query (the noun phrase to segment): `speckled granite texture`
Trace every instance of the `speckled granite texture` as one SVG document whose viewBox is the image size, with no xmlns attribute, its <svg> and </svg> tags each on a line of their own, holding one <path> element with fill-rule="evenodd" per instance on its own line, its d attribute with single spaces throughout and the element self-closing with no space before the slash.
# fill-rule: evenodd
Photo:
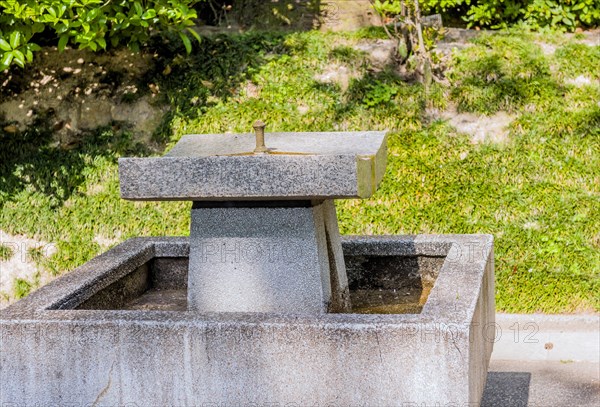
<svg viewBox="0 0 600 407">
<path fill-rule="evenodd" d="M 348 237 L 341 239 L 345 255 L 376 256 L 394 255 L 447 257 L 421 314 L 385 315 L 334 314 L 304 315 L 288 313 L 201 313 L 195 312 L 86 310 L 74 309 L 98 292 L 131 274 L 156 257 L 175 258 L 188 256 L 189 244 L 186 238 L 138 238 L 127 241 L 0 312 L 0 405 L 20 405 L 241 406 L 271 405 L 292 406 L 340 406 L 477 405 L 481 398 L 494 339 L 494 270 L 492 237 L 485 235 L 443 235 L 439 236 L 398 236 Z"/>
<path fill-rule="evenodd" d="M 119 158 L 119 174 L 122 198 L 133 200 L 176 200 L 207 201 L 303 199 L 364 198 L 371 196 L 385 173 L 387 148 L 385 132 L 332 132 L 326 133 L 266 133 L 265 138 L 270 154 L 252 155 L 255 140 L 253 134 L 217 134 L 184 136 L 165 157 L 146 158 Z"/>
<path fill-rule="evenodd" d="M 334 306 L 332 298 L 332 282 L 338 286 L 333 288 L 334 294 L 348 290 L 343 259 L 333 249 L 330 240 L 335 239 L 335 247 L 341 247 L 333 202 L 315 204 L 293 207 L 231 207 L 211 208 L 201 207 L 192 209 L 190 243 L 190 265 L 188 281 L 188 305 L 190 309 L 202 312 L 286 312 L 300 314 L 312 314 L 325 313 Z M 326 211 L 330 220 L 330 231 L 326 233 L 325 221 Z"/>
</svg>

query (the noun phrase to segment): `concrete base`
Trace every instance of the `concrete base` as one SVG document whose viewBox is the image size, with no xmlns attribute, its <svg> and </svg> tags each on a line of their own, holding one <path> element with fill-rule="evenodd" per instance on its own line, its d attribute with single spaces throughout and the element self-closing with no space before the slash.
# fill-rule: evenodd
<svg viewBox="0 0 600 407">
<path fill-rule="evenodd" d="M 171 279 L 154 271 L 159 263 L 184 264 L 190 247 L 186 238 L 141 238 L 129 240 L 0 312 L 0 405 L 110 405 L 249 406 L 377 406 L 430 405 L 477 405 L 481 399 L 494 339 L 494 273 L 492 237 L 484 235 L 435 236 L 353 237 L 342 240 L 351 292 L 370 280 L 374 288 L 389 285 L 402 270 L 394 265 L 399 263 L 417 265 L 407 276 L 431 275 L 431 269 L 421 273 L 420 266 L 442 265 L 434 274 L 435 282 L 420 314 L 336 314 L 306 315 L 274 313 L 202 313 L 183 311 L 129 311 L 120 309 L 127 301 L 166 281 L 186 281 L 185 267 L 173 266 Z"/>
</svg>

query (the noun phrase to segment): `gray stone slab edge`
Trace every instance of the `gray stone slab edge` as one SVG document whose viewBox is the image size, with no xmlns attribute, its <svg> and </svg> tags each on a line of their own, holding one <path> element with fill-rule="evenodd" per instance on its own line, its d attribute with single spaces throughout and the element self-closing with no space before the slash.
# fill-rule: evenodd
<svg viewBox="0 0 600 407">
<path fill-rule="evenodd" d="M 367 175 L 359 171 L 364 167 L 358 166 L 355 156 L 335 156 L 286 156 L 198 157 L 124 158 L 119 158 L 119 175 L 122 198 L 130 200 L 252 200 L 342 198 L 363 198 L 372 195 L 360 196 L 359 186 L 361 178 Z"/>
<path fill-rule="evenodd" d="M 124 199 L 137 200 L 190 200 L 194 201 L 211 200 L 262 200 L 366 198 L 372 195 L 385 174 L 387 155 L 387 137 L 385 132 L 357 132 L 353 133 L 274 133 L 269 135 L 276 138 L 285 138 L 295 149 L 314 148 L 313 152 L 254 155 L 227 155 L 224 150 L 240 148 L 252 140 L 248 135 L 185 135 L 170 153 L 162 157 L 119 158 L 119 174 L 121 195 Z M 309 143 L 299 143 L 307 139 Z"/>
</svg>

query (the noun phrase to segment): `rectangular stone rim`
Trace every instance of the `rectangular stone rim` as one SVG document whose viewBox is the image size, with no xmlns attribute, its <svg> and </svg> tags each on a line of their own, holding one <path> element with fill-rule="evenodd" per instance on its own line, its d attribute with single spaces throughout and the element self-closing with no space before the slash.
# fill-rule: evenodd
<svg viewBox="0 0 600 407">
<path fill-rule="evenodd" d="M 405 255 L 410 254 L 440 256 L 449 247 L 449 253 L 457 251 L 457 247 L 468 247 L 476 245 L 485 249 L 483 255 L 473 261 L 457 258 L 455 262 L 445 262 L 421 314 L 325 314 L 314 316 L 268 313 L 203 313 L 168 311 L 124 311 L 82 310 L 64 309 L 80 298 L 76 295 L 95 284 L 97 289 L 101 289 L 129 272 L 128 268 L 147 261 L 154 257 L 185 257 L 190 248 L 187 237 L 151 237 L 130 239 L 34 292 L 24 299 L 0 311 L 0 325 L 18 323 L 22 320 L 58 323 L 83 323 L 96 324 L 101 317 L 103 324 L 167 325 L 178 324 L 204 325 L 216 323 L 225 324 L 271 325 L 288 324 L 319 326 L 328 326 L 335 329 L 346 328 L 350 322 L 357 329 L 383 325 L 404 327 L 408 324 L 446 323 L 467 329 L 473 315 L 488 261 L 493 254 L 493 237 L 489 235 L 397 235 L 393 236 L 345 236 L 342 240 L 343 246 L 349 247 L 369 242 L 374 246 L 374 252 L 380 255 Z M 463 290 L 457 298 L 446 278 L 452 280 L 457 277 L 463 280 Z M 400 247 L 413 244 L 416 250 L 410 253 Z M 114 269 L 98 271 L 103 265 Z M 452 302 L 453 307 L 448 307 L 448 301 Z"/>
</svg>

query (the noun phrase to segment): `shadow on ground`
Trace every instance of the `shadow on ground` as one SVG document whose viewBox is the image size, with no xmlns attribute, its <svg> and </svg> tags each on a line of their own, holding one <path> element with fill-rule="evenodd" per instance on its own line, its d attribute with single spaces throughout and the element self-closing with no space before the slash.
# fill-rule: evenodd
<svg viewBox="0 0 600 407">
<path fill-rule="evenodd" d="M 86 169 L 96 157 L 104 157 L 115 160 L 121 155 L 147 155 L 157 151 L 136 141 L 131 134 L 119 124 L 78 134 L 73 139 L 68 145 L 61 144 L 54 127 L 57 120 L 55 112 L 50 111 L 38 117 L 25 131 L 15 131 L 13 123 L 0 120 L 0 208 L 25 189 L 46 196 L 52 207 L 60 207 L 85 181 Z M 149 49 L 157 55 L 154 64 L 139 82 L 147 84 L 140 87 L 139 97 L 146 92 L 148 83 L 160 83 L 162 100 L 158 101 L 172 106 L 154 137 L 159 143 L 158 151 L 162 150 L 171 135 L 170 123 L 179 116 L 188 118 L 200 115 L 210 106 L 235 94 L 249 71 L 256 70 L 269 60 L 270 55 L 286 53 L 284 33 L 274 34 L 263 34 L 251 33 L 242 35 L 217 35 L 204 38 L 191 55 L 187 56 L 179 41 L 159 39 Z"/>
<path fill-rule="evenodd" d="M 129 133 L 106 128 L 79 135 L 78 143 L 66 149 L 54 141 L 47 124 L 40 121 L 35 123 L 23 133 L 15 134 L 4 133 L 0 128 L 0 209 L 7 202 L 16 197 L 21 191 L 28 190 L 47 196 L 52 207 L 58 207 L 68 200 L 77 189 L 85 180 L 85 170 L 96 157 L 107 157 L 116 161 L 120 155 L 144 155 L 145 147 L 133 141 Z"/>
<path fill-rule="evenodd" d="M 529 389 L 531 381 L 531 373 L 525 372 L 489 372 L 487 378 L 486 386 L 482 400 L 481 407 L 498 407 L 502 406 L 521 407 L 527 407 L 529 398 Z"/>
<path fill-rule="evenodd" d="M 492 357 L 481 407 L 544 407 L 557 406 L 598 407 L 600 398 L 600 389 L 598 385 L 600 378 L 600 371 L 598 363 L 563 361 L 521 360 L 496 360 Z"/>
</svg>

